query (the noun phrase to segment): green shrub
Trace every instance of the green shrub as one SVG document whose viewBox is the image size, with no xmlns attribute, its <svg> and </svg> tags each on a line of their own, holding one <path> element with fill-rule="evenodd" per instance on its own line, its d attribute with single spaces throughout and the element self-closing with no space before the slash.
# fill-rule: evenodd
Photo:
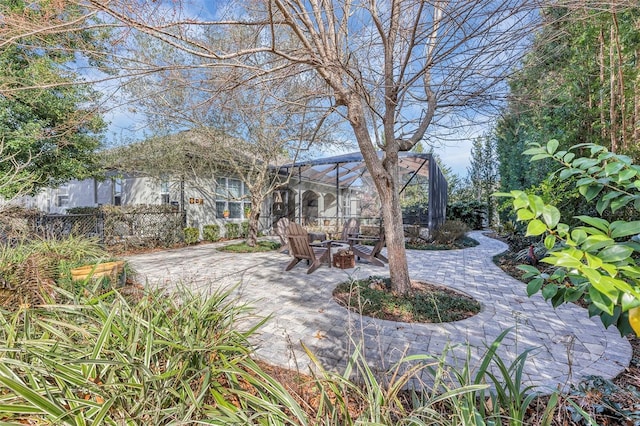
<svg viewBox="0 0 640 426">
<path fill-rule="evenodd" d="M 219 225 L 213 224 L 207 224 L 209 225 L 204 225 L 203 230 L 203 238 L 204 240 L 214 242 L 220 240 L 220 229 Z"/>
<path fill-rule="evenodd" d="M 486 204 L 476 200 L 472 200 L 468 201 L 460 201 L 447 205 L 447 220 L 458 220 L 463 222 L 470 228 L 475 230 L 482 229 L 487 213 L 487 208 Z"/>
<path fill-rule="evenodd" d="M 235 223 L 226 223 L 225 226 L 225 237 L 228 239 L 236 239 L 240 237 L 240 228 L 239 224 Z"/>
<path fill-rule="evenodd" d="M 184 233 L 184 239 L 185 243 L 189 245 L 197 243 L 199 238 L 199 232 L 198 228 L 192 227 L 188 227 L 183 229 Z"/>
<path fill-rule="evenodd" d="M 85 206 L 83 207 L 76 207 L 68 208 L 67 211 L 68 214 L 97 214 L 101 212 L 101 207 L 97 207 Z"/>
<path fill-rule="evenodd" d="M 440 244 L 444 244 L 448 245 L 462 239 L 469 230 L 468 226 L 461 221 L 457 220 L 447 220 L 433 232 L 433 236 L 432 237 L 435 243 Z"/>
<path fill-rule="evenodd" d="M 248 236 L 249 232 L 249 222 L 247 221 L 241 223 L 241 234 L 242 238 L 246 238 Z"/>
<path fill-rule="evenodd" d="M 540 291 L 544 298 L 550 300 L 554 307 L 581 299 L 587 303 L 590 316 L 598 315 L 605 326 L 615 325 L 623 336 L 633 331 L 629 320 L 640 313 L 640 278 L 638 260 L 640 252 L 640 244 L 637 240 L 640 222 L 637 218 L 640 211 L 640 166 L 634 164 L 630 157 L 609 152 L 606 148 L 592 144 L 582 144 L 574 146 L 567 151 L 559 150 L 559 142 L 551 139 L 546 145 L 532 144 L 523 154 L 532 156 L 531 160 L 552 159 L 562 166 L 557 172 L 558 179 L 575 181 L 575 185 L 585 204 L 595 205 L 596 216 L 581 215 L 571 219 L 579 221 L 580 227 L 561 222 L 562 213 L 556 206 L 546 203 L 542 197 L 521 191 L 497 194 L 510 198 L 518 220 L 527 223 L 526 235 L 542 239 L 548 252 L 541 262 L 556 266 L 554 274 L 543 273 L 531 265 L 520 265 L 525 272 L 523 278 L 528 280 L 527 291 L 530 296 Z M 605 218 L 627 210 L 635 210 L 634 220 L 616 220 L 611 222 Z M 588 152 L 588 156 L 577 157 L 575 153 Z M 640 336 L 640 323 L 636 332 Z"/>
</svg>

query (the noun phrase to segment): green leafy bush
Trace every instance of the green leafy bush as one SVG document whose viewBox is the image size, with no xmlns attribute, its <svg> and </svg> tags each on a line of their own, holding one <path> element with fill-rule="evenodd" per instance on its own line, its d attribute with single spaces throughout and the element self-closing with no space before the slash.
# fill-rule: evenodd
<svg viewBox="0 0 640 426">
<path fill-rule="evenodd" d="M 82 206 L 84 207 L 76 207 L 68 208 L 67 211 L 68 214 L 99 214 L 101 211 L 101 207 Z"/>
<path fill-rule="evenodd" d="M 483 228 L 485 219 L 487 214 L 487 208 L 486 204 L 476 200 L 472 200 L 468 201 L 460 201 L 447 205 L 447 220 L 458 220 L 463 222 L 470 228 L 475 230 Z"/>
<path fill-rule="evenodd" d="M 634 209 L 636 219 L 640 210 L 640 166 L 634 164 L 629 157 L 612 153 L 602 146 L 590 144 L 580 144 L 567 151 L 558 151 L 559 142 L 551 139 L 545 147 L 535 144 L 524 153 L 532 156 L 532 161 L 551 158 L 561 165 L 561 169 L 556 172 L 559 179 L 574 179 L 579 192 L 587 203 L 594 203 L 598 216 L 581 215 L 576 217 L 582 225 L 572 226 L 560 221 L 562 215 L 558 208 L 545 202 L 540 196 L 518 191 L 496 195 L 510 197 L 518 220 L 527 223 L 526 235 L 542 237 L 549 254 L 541 260 L 558 268 L 551 274 L 542 273 L 536 268 L 527 264 L 520 267 L 527 273 L 523 277 L 530 280 L 526 290 L 530 295 L 539 292 L 555 306 L 582 298 L 588 303 L 590 315 L 598 315 L 605 326 L 616 325 L 622 335 L 632 332 L 629 321 L 629 311 L 637 313 L 640 308 L 640 266 L 638 262 L 640 242 L 633 240 L 640 231 L 640 220 L 617 220 L 611 222 L 602 217 L 607 210 L 612 214 L 627 209 Z M 586 150 L 590 155 L 583 157 L 576 157 L 574 150 Z"/>
<path fill-rule="evenodd" d="M 242 238 L 246 238 L 248 236 L 249 232 L 249 222 L 247 221 L 241 223 L 241 236 Z"/>
<path fill-rule="evenodd" d="M 450 245 L 464 237 L 469 230 L 469 227 L 461 221 L 457 220 L 448 220 L 433 231 L 432 239 L 437 244 L 441 244 Z"/>
<path fill-rule="evenodd" d="M 185 243 L 189 245 L 197 243 L 199 239 L 199 229 L 194 227 L 188 227 L 183 229 L 184 233 L 184 239 Z"/>
<path fill-rule="evenodd" d="M 228 239 L 236 239 L 240 237 L 240 228 L 239 224 L 235 223 L 226 223 L 225 226 L 225 237 Z"/>
<path fill-rule="evenodd" d="M 203 238 L 204 240 L 214 242 L 220 240 L 220 229 L 219 225 L 215 224 L 209 224 L 203 226 Z"/>
</svg>

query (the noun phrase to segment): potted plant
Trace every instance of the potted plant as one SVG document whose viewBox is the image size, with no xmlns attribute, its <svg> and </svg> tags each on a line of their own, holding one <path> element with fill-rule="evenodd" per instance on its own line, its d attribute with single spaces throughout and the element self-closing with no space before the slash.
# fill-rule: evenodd
<svg viewBox="0 0 640 426">
<path fill-rule="evenodd" d="M 223 216 L 226 220 L 227 217 L 228 219 L 230 215 L 230 211 L 227 209 L 226 208 L 223 212 Z"/>
<path fill-rule="evenodd" d="M 249 218 L 251 214 L 251 208 L 249 207 L 245 207 L 244 211 L 245 217 L 245 218 Z"/>
</svg>

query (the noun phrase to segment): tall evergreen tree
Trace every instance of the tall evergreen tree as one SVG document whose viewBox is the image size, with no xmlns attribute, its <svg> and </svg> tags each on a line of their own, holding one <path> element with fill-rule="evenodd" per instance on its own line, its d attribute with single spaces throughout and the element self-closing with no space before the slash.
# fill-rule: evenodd
<svg viewBox="0 0 640 426">
<path fill-rule="evenodd" d="M 472 193 L 475 200 L 483 202 L 487 205 L 487 219 L 490 225 L 495 221 L 495 202 L 492 195 L 498 188 L 499 183 L 499 179 L 497 157 L 495 146 L 495 140 L 488 136 L 483 136 L 475 139 L 472 144 L 470 165 L 467 170 Z"/>
<path fill-rule="evenodd" d="M 551 138 L 559 140 L 561 149 L 581 143 L 595 143 L 606 146 L 613 151 L 635 154 L 638 150 L 637 141 L 640 135 L 640 36 L 637 30 L 640 8 L 622 7 L 613 2 L 606 7 L 590 9 L 587 4 L 567 8 L 555 7 L 544 10 L 543 17 L 546 22 L 521 67 L 510 80 L 511 91 L 508 106 L 495 129 L 503 189 L 526 189 L 542 181 L 555 167 L 549 161 L 532 164 L 521 154 L 530 142 L 543 144 Z"/>
<path fill-rule="evenodd" d="M 42 187 L 63 183 L 75 178 L 81 179 L 96 174 L 98 168 L 94 152 L 100 145 L 99 135 L 106 125 L 98 112 L 99 93 L 87 86 L 83 85 L 80 76 L 71 69 L 77 58 L 73 50 L 88 42 L 97 47 L 89 31 L 82 34 L 44 35 L 22 38 L 14 43 L 7 40 L 0 44 L 0 143 L 3 158 L 12 160 L 0 162 L 0 195 L 10 198 L 21 194 L 37 192 Z M 19 1 L 0 0 L 0 16 L 5 16 L 7 12 L 22 11 L 23 16 L 52 13 L 44 3 L 39 10 Z"/>
</svg>

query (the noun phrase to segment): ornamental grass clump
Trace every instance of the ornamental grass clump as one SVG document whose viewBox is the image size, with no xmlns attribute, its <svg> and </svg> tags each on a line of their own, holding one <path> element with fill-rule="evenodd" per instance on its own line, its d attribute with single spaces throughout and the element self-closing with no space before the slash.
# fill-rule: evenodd
<svg viewBox="0 0 640 426">
<path fill-rule="evenodd" d="M 77 304 L 54 305 L 38 308 L 24 306 L 12 313 L 4 312 L 0 319 L 0 421 L 13 421 L 39 418 L 52 424 L 187 424 L 216 412 L 223 406 L 240 408 L 243 403 L 234 399 L 234 389 L 251 388 L 250 378 L 241 370 L 244 363 L 251 364 L 246 337 L 254 331 L 253 326 L 239 332 L 234 326 L 246 310 L 231 300 L 229 292 L 217 292 L 207 299 L 182 290 L 175 298 L 159 292 L 151 292 L 132 303 L 113 289 L 110 294 L 79 296 Z M 73 300 L 75 295 L 67 294 L 67 300 Z M 251 402 L 245 408 L 251 411 Z"/>
<path fill-rule="evenodd" d="M 23 304 L 34 305 L 48 303 L 56 299 L 58 292 L 58 287 L 67 283 L 62 277 L 69 274 L 69 269 L 85 262 L 89 263 L 96 262 L 110 258 L 109 254 L 99 245 L 96 239 L 70 236 L 64 239 L 33 240 L 19 244 L 15 247 L 5 246 L 0 246 L 0 305 L 8 309 L 14 309 Z"/>
</svg>

